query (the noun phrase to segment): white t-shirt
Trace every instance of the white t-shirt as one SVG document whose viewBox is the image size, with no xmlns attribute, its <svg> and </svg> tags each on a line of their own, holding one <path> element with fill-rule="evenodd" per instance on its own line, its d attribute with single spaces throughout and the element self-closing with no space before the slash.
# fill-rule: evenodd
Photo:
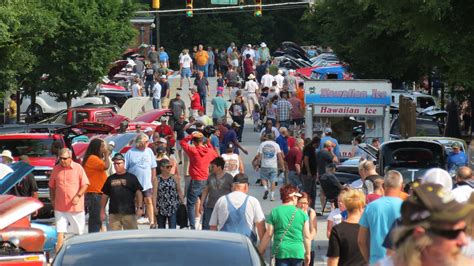
<svg viewBox="0 0 474 266">
<path fill-rule="evenodd" d="M 258 84 L 254 81 L 252 80 L 250 80 L 246 82 L 245 86 L 245 90 L 249 93 L 254 93 L 256 92 L 258 88 Z"/>
<path fill-rule="evenodd" d="M 139 93 L 140 87 L 139 85 L 135 83 L 135 84 L 132 85 L 131 91 L 132 97 L 139 97 Z"/>
<path fill-rule="evenodd" d="M 328 221 L 332 221 L 334 226 L 342 222 L 342 217 L 341 212 L 339 208 L 337 208 L 330 212 L 327 218 Z"/>
<path fill-rule="evenodd" d="M 249 196 L 247 203 L 246 210 L 245 214 L 247 223 L 249 226 L 249 228 L 255 229 L 255 224 L 264 220 L 265 218 L 263 211 L 259 202 L 255 197 Z M 227 204 L 226 196 L 221 196 L 218 200 L 215 205 L 210 220 L 209 225 L 217 226 L 218 230 L 221 230 L 227 220 L 229 214 Z M 229 199 L 233 206 L 237 209 L 241 207 L 245 199 L 249 195 L 239 191 L 235 191 L 228 194 Z"/>
<path fill-rule="evenodd" d="M 160 99 L 161 97 L 161 87 L 160 83 L 156 82 L 152 89 L 152 94 L 154 99 L 155 98 Z"/>
<path fill-rule="evenodd" d="M 272 127 L 272 129 L 271 130 L 274 135 L 275 139 L 279 137 L 280 135 L 279 131 L 276 127 Z M 266 128 L 263 128 L 260 133 L 260 136 L 263 136 L 264 132 L 265 132 Z"/>
<path fill-rule="evenodd" d="M 282 153 L 279 146 L 276 142 L 271 140 L 268 140 L 261 143 L 258 148 L 258 153 L 262 154 L 261 155 L 261 167 L 266 168 L 278 168 L 278 156 L 277 158 L 278 153 Z"/>
<path fill-rule="evenodd" d="M 190 54 L 186 54 L 186 55 L 181 56 L 180 60 L 180 64 L 181 64 L 183 68 L 190 68 L 191 66 L 192 60 L 190 56 L 188 55 Z"/>
<path fill-rule="evenodd" d="M 454 196 L 455 200 L 461 203 L 464 203 L 468 201 L 471 195 L 474 191 L 469 185 L 460 185 L 451 191 L 452 195 Z"/>
<path fill-rule="evenodd" d="M 233 176 L 237 175 L 239 172 L 240 160 L 239 155 L 234 153 L 230 154 L 225 153 L 220 156 L 224 159 L 225 163 L 224 169 L 226 173 L 228 173 L 232 175 Z"/>
<path fill-rule="evenodd" d="M 280 74 L 276 74 L 278 75 L 275 75 L 274 79 L 277 83 L 277 87 L 280 89 L 284 88 L 283 87 L 283 85 L 284 77 Z"/>
<path fill-rule="evenodd" d="M 272 86 L 273 80 L 274 82 L 274 77 L 270 74 L 266 74 L 262 76 L 261 81 L 262 87 L 266 87 L 271 88 Z"/>
<path fill-rule="evenodd" d="M 252 61 L 256 61 L 254 60 L 255 58 L 255 51 L 252 49 L 246 49 L 242 54 L 242 58 L 246 59 L 246 55 L 249 54 L 250 54 L 250 56 L 252 60 Z"/>
</svg>

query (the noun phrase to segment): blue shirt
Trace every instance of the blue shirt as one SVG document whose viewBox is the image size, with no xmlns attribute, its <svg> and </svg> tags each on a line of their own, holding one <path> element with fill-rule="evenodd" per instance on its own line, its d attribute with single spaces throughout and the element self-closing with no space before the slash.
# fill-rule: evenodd
<svg viewBox="0 0 474 266">
<path fill-rule="evenodd" d="M 227 101 L 221 97 L 214 97 L 211 102 L 214 107 L 212 115 L 213 118 L 221 118 L 225 116 L 225 112 L 227 109 Z"/>
<path fill-rule="evenodd" d="M 148 147 L 142 151 L 134 147 L 129 150 L 125 155 L 125 167 L 127 171 L 135 175 L 138 179 L 143 188 L 143 191 L 147 190 L 152 188 L 152 182 L 151 169 L 157 167 L 156 160 L 152 150 Z"/>
<path fill-rule="evenodd" d="M 169 56 L 168 56 L 167 52 L 164 51 L 159 53 L 159 58 L 160 62 L 165 62 L 169 60 Z"/>
<path fill-rule="evenodd" d="M 401 208 L 402 202 L 401 198 L 384 196 L 368 204 L 365 209 L 359 223 L 361 227 L 368 229 L 370 233 L 370 255 L 369 264 L 373 264 L 386 256 L 386 250 L 383 246 L 384 240 L 390 229 L 394 221 L 401 216 Z"/>
<path fill-rule="evenodd" d="M 467 158 L 464 152 L 462 151 L 461 151 L 458 153 L 450 152 L 448 155 L 448 170 L 451 170 L 453 166 L 459 167 L 463 166 L 467 166 L 468 162 Z"/>
<path fill-rule="evenodd" d="M 281 134 L 280 136 L 276 138 L 275 142 L 280 146 L 280 148 L 284 154 L 285 155 L 287 155 L 289 151 L 287 138 L 283 137 Z"/>
<path fill-rule="evenodd" d="M 325 142 L 329 140 L 330 141 L 335 144 L 336 144 L 336 147 L 334 149 L 334 153 L 339 159 L 341 155 L 340 153 L 338 141 L 330 136 L 325 136 L 321 138 L 320 145 L 318 150 L 321 150 L 323 147 Z"/>
<path fill-rule="evenodd" d="M 224 136 L 222 143 L 222 145 L 220 148 L 221 154 L 226 152 L 226 148 L 228 143 L 237 143 L 237 134 L 233 128 L 230 128 Z M 235 144 L 234 146 L 234 153 L 239 154 L 239 150 L 237 146 Z"/>
<path fill-rule="evenodd" d="M 219 141 L 218 137 L 213 134 L 210 137 L 210 142 L 215 148 L 219 150 Z"/>
</svg>

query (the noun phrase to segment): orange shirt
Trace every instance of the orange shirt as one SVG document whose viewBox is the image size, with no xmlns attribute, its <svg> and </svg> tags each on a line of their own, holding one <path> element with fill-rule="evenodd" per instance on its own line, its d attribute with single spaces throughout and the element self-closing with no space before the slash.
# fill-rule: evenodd
<svg viewBox="0 0 474 266">
<path fill-rule="evenodd" d="M 102 188 L 107 178 L 105 167 L 105 162 L 95 155 L 90 155 L 85 163 L 84 168 L 86 174 L 89 179 L 90 184 L 87 190 L 88 193 L 102 193 Z"/>
<path fill-rule="evenodd" d="M 305 112 L 306 108 L 305 110 L 304 92 L 304 89 L 298 88 L 296 90 L 296 97 L 301 100 L 302 106 L 302 108 Z"/>
<path fill-rule="evenodd" d="M 207 64 L 208 60 L 208 56 L 209 58 L 207 51 L 201 50 L 202 51 L 198 51 L 195 55 L 195 58 L 197 65 L 203 66 Z"/>
<path fill-rule="evenodd" d="M 399 198 L 403 200 L 404 202 L 409 196 L 410 195 L 402 191 L 399 196 Z"/>
<path fill-rule="evenodd" d="M 80 164 L 71 161 L 71 166 L 66 168 L 59 164 L 55 165 L 52 171 L 49 182 L 49 187 L 55 189 L 55 210 L 63 212 L 80 212 L 84 211 L 84 196 L 80 199 L 78 205 L 73 205 L 72 202 L 73 197 L 77 194 L 82 186 L 89 184 L 89 181 L 84 170 Z"/>
</svg>

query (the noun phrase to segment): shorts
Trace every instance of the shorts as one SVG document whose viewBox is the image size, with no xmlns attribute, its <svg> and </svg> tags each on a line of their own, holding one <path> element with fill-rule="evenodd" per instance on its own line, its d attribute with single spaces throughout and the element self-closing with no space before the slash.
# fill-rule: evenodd
<svg viewBox="0 0 474 266">
<path fill-rule="evenodd" d="M 188 78 L 191 77 L 191 69 L 189 68 L 182 68 L 181 73 L 180 73 L 182 78 L 186 78 L 184 77 Z"/>
<path fill-rule="evenodd" d="M 224 87 L 219 86 L 218 88 L 217 86 L 217 92 L 223 92 L 224 91 Z"/>
<path fill-rule="evenodd" d="M 68 212 L 54 211 L 56 225 L 56 229 L 58 233 L 69 233 L 76 234 L 80 235 L 84 233 L 85 225 L 85 211 L 79 212 Z"/>
<path fill-rule="evenodd" d="M 137 219 L 135 215 L 136 214 L 109 214 L 109 229 L 112 230 L 127 230 L 138 229 L 137 224 Z"/>
<path fill-rule="evenodd" d="M 271 182 L 275 182 L 277 181 L 278 169 L 276 168 L 266 168 L 262 167 L 259 172 L 260 172 L 260 178 L 264 180 L 267 180 Z"/>
<path fill-rule="evenodd" d="M 304 118 L 299 118 L 301 119 L 292 119 L 292 123 L 297 124 L 295 125 L 299 126 L 303 125 L 304 121 Z"/>
<path fill-rule="evenodd" d="M 180 140 L 177 140 L 176 143 L 176 149 L 177 151 L 181 151 L 182 149 L 181 145 L 179 144 Z"/>
<path fill-rule="evenodd" d="M 235 60 L 231 60 L 231 65 L 234 67 L 238 67 L 239 65 L 239 60 L 237 59 L 233 59 Z"/>
<path fill-rule="evenodd" d="M 151 189 L 143 190 L 142 193 L 143 197 L 152 197 L 153 193 L 153 188 L 149 188 Z"/>
</svg>

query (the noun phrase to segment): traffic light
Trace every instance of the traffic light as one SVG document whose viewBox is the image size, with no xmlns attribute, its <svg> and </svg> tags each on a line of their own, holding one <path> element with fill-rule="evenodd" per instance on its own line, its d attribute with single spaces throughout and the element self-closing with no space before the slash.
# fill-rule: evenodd
<svg viewBox="0 0 474 266">
<path fill-rule="evenodd" d="M 193 17 L 193 0 L 186 0 L 186 17 Z"/>
<path fill-rule="evenodd" d="M 152 9 L 159 9 L 160 7 L 160 0 L 152 0 Z"/>
<path fill-rule="evenodd" d="M 256 17 L 261 17 L 262 15 L 262 0 L 255 0 L 256 10 L 255 8 L 254 15 Z"/>
</svg>

